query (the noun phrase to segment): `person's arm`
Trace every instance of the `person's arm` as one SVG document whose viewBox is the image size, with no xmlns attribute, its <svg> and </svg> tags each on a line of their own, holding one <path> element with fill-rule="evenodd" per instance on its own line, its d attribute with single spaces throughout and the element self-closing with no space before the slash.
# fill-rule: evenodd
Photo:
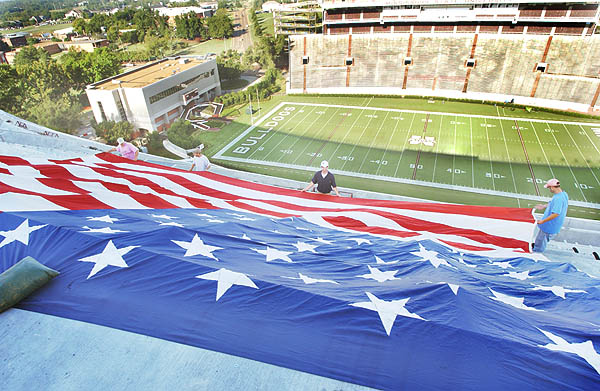
<svg viewBox="0 0 600 391">
<path fill-rule="evenodd" d="M 548 204 L 538 204 L 533 207 L 537 210 L 539 210 L 544 209 L 548 207 Z"/>
<path fill-rule="evenodd" d="M 339 193 L 337 187 L 333 187 L 333 189 L 338 197 L 339 196 L 341 195 Z"/>
<path fill-rule="evenodd" d="M 134 155 L 134 160 L 137 160 L 138 159 L 139 151 L 140 150 L 136 149 L 135 156 Z"/>
<path fill-rule="evenodd" d="M 301 190 L 302 192 L 309 191 L 315 186 L 315 182 L 314 184 L 312 181 L 302 190 Z"/>
<path fill-rule="evenodd" d="M 109 152 L 113 152 L 118 150 L 116 149 L 118 148 L 114 147 L 113 148 L 108 151 Z"/>
<path fill-rule="evenodd" d="M 537 224 L 543 224 L 556 218 L 560 215 L 556 213 L 553 213 L 549 215 L 549 216 L 542 220 L 537 221 Z"/>
</svg>

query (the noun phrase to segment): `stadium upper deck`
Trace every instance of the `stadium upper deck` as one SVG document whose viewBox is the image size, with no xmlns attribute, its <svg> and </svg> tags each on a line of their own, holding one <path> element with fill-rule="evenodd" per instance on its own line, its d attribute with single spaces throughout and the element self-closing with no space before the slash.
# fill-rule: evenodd
<svg viewBox="0 0 600 391">
<path fill-rule="evenodd" d="M 323 0 L 322 5 L 324 10 L 323 21 L 323 34 L 376 33 L 384 32 L 397 33 L 424 32 L 458 33 L 479 31 L 487 33 L 589 35 L 593 33 L 598 20 L 599 2 L 565 1 L 520 1 L 498 0 L 493 1 L 461 0 L 456 1 L 444 0 L 410 0 L 406 1 L 394 0 Z"/>
</svg>

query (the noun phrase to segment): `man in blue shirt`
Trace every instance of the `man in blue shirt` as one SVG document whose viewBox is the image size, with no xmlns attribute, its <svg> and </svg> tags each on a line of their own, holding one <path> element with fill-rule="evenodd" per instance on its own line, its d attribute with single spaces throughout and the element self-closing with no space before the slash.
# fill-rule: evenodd
<svg viewBox="0 0 600 391">
<path fill-rule="evenodd" d="M 549 204 L 544 205 L 542 204 L 536 205 L 535 209 L 541 209 L 546 208 L 542 219 L 537 221 L 539 231 L 535 240 L 533 251 L 538 252 L 543 252 L 546 248 L 547 243 L 559 232 L 564 222 L 567 213 L 568 205 L 568 194 L 560 188 L 560 184 L 558 180 L 554 178 L 548 181 L 544 186 L 550 190 L 553 196 Z"/>
</svg>

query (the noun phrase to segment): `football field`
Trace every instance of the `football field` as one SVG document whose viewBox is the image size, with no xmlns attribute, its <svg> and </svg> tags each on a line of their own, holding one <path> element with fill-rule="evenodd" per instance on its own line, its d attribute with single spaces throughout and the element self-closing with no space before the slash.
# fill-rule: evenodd
<svg viewBox="0 0 600 391">
<path fill-rule="evenodd" d="M 599 207 L 600 201 L 600 124 L 516 118 L 497 116 L 467 115 L 356 106 L 282 102 L 252 125 L 216 154 L 212 158 L 311 171 L 317 170 L 322 160 L 328 160 L 332 172 L 338 174 L 482 193 L 531 198 L 550 195 L 543 185 L 548 179 L 556 177 L 574 202 L 583 206 Z"/>
</svg>

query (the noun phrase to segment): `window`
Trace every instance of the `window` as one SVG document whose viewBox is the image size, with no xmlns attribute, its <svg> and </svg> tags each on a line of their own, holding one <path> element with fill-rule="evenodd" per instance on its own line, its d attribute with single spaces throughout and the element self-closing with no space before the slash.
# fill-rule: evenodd
<svg viewBox="0 0 600 391">
<path fill-rule="evenodd" d="M 150 97 L 149 100 L 150 104 L 153 104 L 186 88 L 192 83 L 196 82 L 205 78 L 210 78 L 211 72 L 204 72 L 177 85 L 160 92 Z M 211 73 L 214 74 L 214 67 Z"/>
<path fill-rule="evenodd" d="M 102 122 L 108 121 L 104 110 L 103 107 L 102 103 L 99 101 L 97 102 L 101 113 Z"/>
<path fill-rule="evenodd" d="M 116 102 L 119 113 L 120 116 L 122 121 L 126 121 L 128 120 L 121 100 L 119 95 L 117 102 L 116 100 Z"/>
<path fill-rule="evenodd" d="M 346 67 L 347 66 L 352 66 L 353 64 L 353 57 L 347 57 L 345 60 Z"/>
<path fill-rule="evenodd" d="M 403 62 L 405 66 L 409 66 L 412 65 L 412 57 L 405 57 Z"/>
<path fill-rule="evenodd" d="M 547 71 L 548 64 L 546 63 L 537 63 L 535 70 L 537 73 L 538 71 L 544 73 Z"/>
<path fill-rule="evenodd" d="M 309 57 L 307 56 L 303 56 L 302 59 L 302 63 L 303 65 L 307 65 L 309 62 Z"/>
<path fill-rule="evenodd" d="M 476 64 L 476 60 L 472 58 L 466 60 L 465 67 L 470 68 L 474 68 Z"/>
</svg>

